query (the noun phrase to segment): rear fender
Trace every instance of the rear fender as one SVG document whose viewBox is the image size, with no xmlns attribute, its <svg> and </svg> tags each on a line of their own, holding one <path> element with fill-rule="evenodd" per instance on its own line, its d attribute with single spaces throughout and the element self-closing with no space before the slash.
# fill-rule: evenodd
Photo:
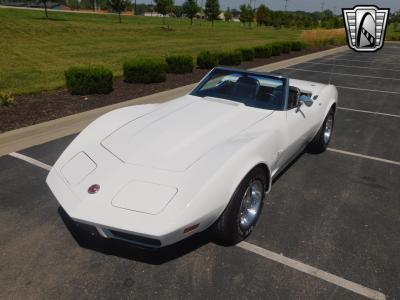
<svg viewBox="0 0 400 300">
<path fill-rule="evenodd" d="M 323 99 L 325 99 L 326 103 L 322 120 L 321 125 L 325 119 L 333 105 L 337 105 L 338 101 L 338 92 L 337 88 L 333 85 L 327 85 L 322 91 L 319 96 Z"/>
</svg>

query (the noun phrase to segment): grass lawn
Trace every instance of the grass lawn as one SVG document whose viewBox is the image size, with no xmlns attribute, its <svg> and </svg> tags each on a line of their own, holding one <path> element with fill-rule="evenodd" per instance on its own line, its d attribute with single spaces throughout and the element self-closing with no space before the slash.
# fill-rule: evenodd
<svg viewBox="0 0 400 300">
<path fill-rule="evenodd" d="M 122 74 L 122 62 L 128 58 L 140 56 L 164 56 L 168 54 L 183 53 L 195 55 L 203 50 L 210 50 L 233 49 L 240 47 L 260 45 L 273 41 L 282 40 L 292 40 L 299 37 L 300 30 L 279 30 L 263 27 L 250 29 L 238 23 L 215 22 L 213 28 L 209 22 L 197 23 L 190 27 L 190 21 L 185 19 L 169 19 L 172 31 L 165 30 L 162 26 L 162 19 L 154 17 L 123 17 L 123 23 L 119 25 L 117 15 L 102 15 L 49 12 L 51 20 L 43 19 L 44 13 L 40 11 L 35 11 L 11 9 L 0 9 L 0 92 L 9 92 L 15 94 L 32 93 L 59 88 L 64 85 L 64 70 L 73 65 L 86 64 L 102 64 L 112 69 L 117 76 Z"/>
<path fill-rule="evenodd" d="M 386 40 L 390 39 L 388 40 L 400 41 L 400 23 L 394 24 L 393 23 L 388 26 L 386 34 Z"/>
</svg>

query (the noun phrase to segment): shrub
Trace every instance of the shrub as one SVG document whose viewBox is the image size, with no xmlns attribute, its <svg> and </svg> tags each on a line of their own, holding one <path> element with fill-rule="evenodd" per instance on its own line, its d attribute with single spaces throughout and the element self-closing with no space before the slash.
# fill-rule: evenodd
<svg viewBox="0 0 400 300">
<path fill-rule="evenodd" d="M 231 66 L 240 65 L 240 64 L 242 61 L 242 55 L 240 51 L 227 51 L 225 52 L 220 52 L 219 55 L 219 63 L 220 65 Z"/>
<path fill-rule="evenodd" d="M 82 66 L 78 67 L 72 67 L 65 71 L 65 76 L 66 84 L 68 91 L 72 94 L 80 95 L 95 94 L 105 94 L 110 93 L 113 89 L 113 75 L 112 71 L 108 69 L 101 66 Z"/>
<path fill-rule="evenodd" d="M 347 37 L 345 36 L 341 36 L 343 37 L 338 37 L 334 40 L 336 40 L 336 45 L 343 45 L 347 44 Z"/>
<path fill-rule="evenodd" d="M 219 54 L 215 52 L 206 51 L 202 51 L 197 57 L 197 65 L 202 69 L 211 69 L 219 64 Z"/>
<path fill-rule="evenodd" d="M 335 45 L 336 43 L 336 39 L 333 37 L 332 37 L 328 39 L 328 44 L 331 45 Z"/>
<path fill-rule="evenodd" d="M 308 47 L 307 46 L 305 43 L 298 41 L 293 41 L 291 44 L 291 50 L 294 51 L 300 51 Z"/>
<path fill-rule="evenodd" d="M 304 42 L 300 42 L 301 47 L 302 51 L 304 49 L 310 48 L 312 46 L 308 43 Z"/>
<path fill-rule="evenodd" d="M 269 45 L 265 45 L 263 46 L 258 46 L 254 47 L 255 55 L 256 58 L 269 58 L 272 54 L 272 47 Z"/>
<path fill-rule="evenodd" d="M 11 105 L 14 101 L 14 97 L 12 97 L 12 95 L 8 93 L 0 93 L 0 107 L 7 106 Z"/>
<path fill-rule="evenodd" d="M 190 55 L 172 55 L 174 56 L 169 56 L 166 58 L 166 62 L 168 66 L 168 72 L 171 73 L 179 74 L 192 73 L 194 68 L 194 64 L 193 59 Z"/>
<path fill-rule="evenodd" d="M 279 43 L 275 43 L 271 45 L 272 49 L 272 56 L 279 56 L 282 52 L 283 48 L 281 44 Z"/>
<path fill-rule="evenodd" d="M 240 51 L 240 52 L 242 56 L 242 60 L 245 61 L 253 61 L 255 57 L 255 53 L 254 49 L 250 48 L 242 48 L 237 50 Z"/>
<path fill-rule="evenodd" d="M 314 45 L 312 46 L 317 47 L 324 47 L 330 45 L 332 41 L 331 40 L 330 38 L 325 38 L 323 39 L 322 39 L 314 41 Z"/>
<path fill-rule="evenodd" d="M 289 42 L 283 42 L 281 43 L 282 49 L 282 53 L 289 53 L 291 50 L 291 43 Z"/>
<path fill-rule="evenodd" d="M 158 59 L 143 58 L 141 59 L 135 59 L 126 61 L 123 65 L 124 81 L 132 83 L 155 83 L 162 82 L 166 80 L 166 74 L 168 67 L 166 62 Z"/>
</svg>

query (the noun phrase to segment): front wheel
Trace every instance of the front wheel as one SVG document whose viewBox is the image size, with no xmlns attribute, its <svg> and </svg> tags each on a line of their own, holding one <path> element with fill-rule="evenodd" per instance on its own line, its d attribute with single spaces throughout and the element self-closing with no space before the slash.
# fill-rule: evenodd
<svg viewBox="0 0 400 300">
<path fill-rule="evenodd" d="M 332 107 L 325 119 L 320 129 L 314 138 L 310 143 L 308 147 L 309 152 L 314 153 L 321 153 L 325 151 L 329 144 L 330 143 L 333 131 L 334 121 L 334 115 L 335 113 L 333 108 Z"/>
<path fill-rule="evenodd" d="M 243 240 L 251 234 L 258 220 L 263 206 L 263 202 L 265 194 L 266 178 L 266 174 L 262 168 L 255 168 L 244 178 L 237 188 L 224 212 L 214 226 L 214 231 L 217 242 L 226 245 L 233 245 Z"/>
</svg>

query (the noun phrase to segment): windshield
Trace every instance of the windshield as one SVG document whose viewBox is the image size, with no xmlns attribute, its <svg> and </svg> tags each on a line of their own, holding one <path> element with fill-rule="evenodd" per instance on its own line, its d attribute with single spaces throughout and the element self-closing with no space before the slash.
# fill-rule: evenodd
<svg viewBox="0 0 400 300">
<path fill-rule="evenodd" d="M 207 76 L 191 94 L 195 96 L 204 97 L 214 97 L 226 99 L 242 103 L 247 106 L 272 110 L 283 110 L 285 102 L 285 94 L 286 78 L 277 77 L 259 74 L 254 74 L 244 71 L 219 69 L 215 69 Z"/>
</svg>

